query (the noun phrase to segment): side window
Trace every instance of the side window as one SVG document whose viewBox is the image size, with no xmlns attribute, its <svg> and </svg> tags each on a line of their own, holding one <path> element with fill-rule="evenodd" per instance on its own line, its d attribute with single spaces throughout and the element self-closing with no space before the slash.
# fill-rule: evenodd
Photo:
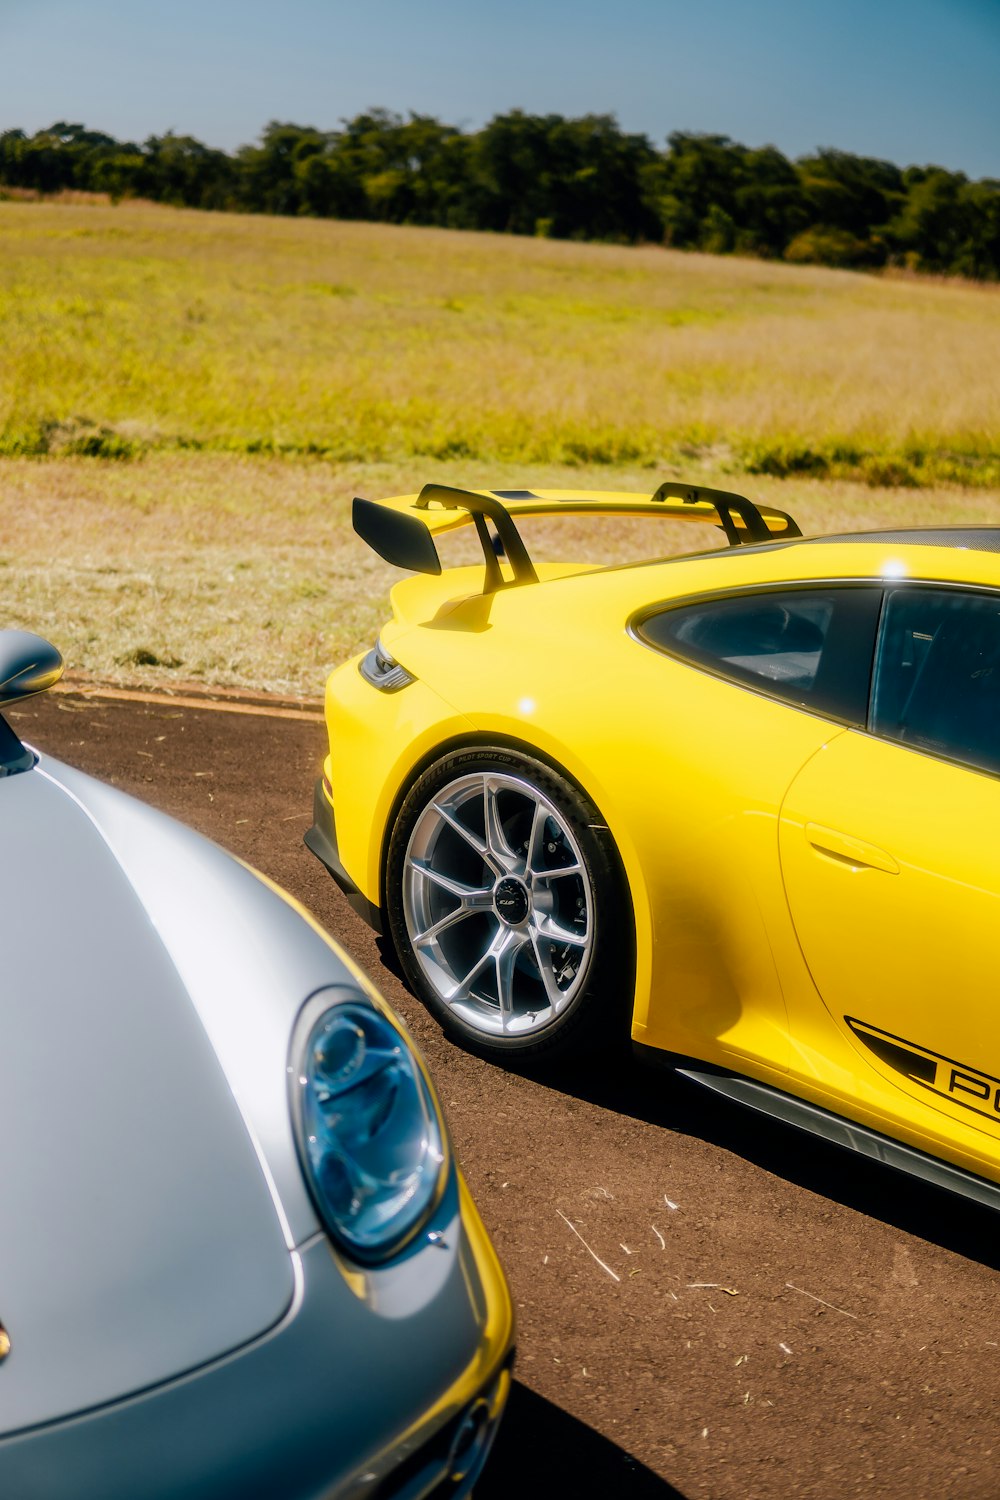
<svg viewBox="0 0 1000 1500">
<path fill-rule="evenodd" d="M 878 649 L 871 726 L 875 734 L 990 772 L 1000 773 L 1000 596 L 928 587 L 898 587 L 888 594 Z"/>
<path fill-rule="evenodd" d="M 851 723 L 866 722 L 874 642 L 882 595 L 881 586 L 846 585 L 738 594 L 672 608 L 646 618 L 636 632 L 647 643 L 696 665 L 807 709 Z"/>
</svg>

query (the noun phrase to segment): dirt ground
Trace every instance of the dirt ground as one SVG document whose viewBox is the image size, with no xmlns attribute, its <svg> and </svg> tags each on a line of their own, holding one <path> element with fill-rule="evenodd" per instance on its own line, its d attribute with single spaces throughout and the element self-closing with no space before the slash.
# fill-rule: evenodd
<svg viewBox="0 0 1000 1500">
<path fill-rule="evenodd" d="M 665 1073 L 633 1064 L 533 1078 L 503 1072 L 449 1045 L 396 976 L 370 933 L 302 843 L 325 739 L 320 721 L 60 694 L 32 701 L 9 716 L 18 732 L 37 748 L 114 782 L 189 822 L 284 885 L 368 968 L 424 1048 L 446 1107 L 460 1160 L 508 1272 L 519 1320 L 518 1382 L 478 1500 L 523 1496 L 710 1497 L 714 1500 L 840 1500 L 847 1496 L 996 1498 L 1000 1485 L 994 1450 L 1000 1375 L 997 1219 L 987 1212 L 730 1106 Z"/>
</svg>

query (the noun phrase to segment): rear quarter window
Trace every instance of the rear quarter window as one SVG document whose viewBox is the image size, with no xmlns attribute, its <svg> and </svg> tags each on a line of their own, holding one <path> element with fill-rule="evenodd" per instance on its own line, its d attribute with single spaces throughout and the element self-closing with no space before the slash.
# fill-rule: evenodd
<svg viewBox="0 0 1000 1500">
<path fill-rule="evenodd" d="M 875 636 L 882 597 L 881 586 L 848 585 L 770 590 L 711 598 L 651 612 L 635 623 L 635 634 L 646 644 L 703 669 L 800 707 L 856 725 L 866 722 Z"/>
</svg>

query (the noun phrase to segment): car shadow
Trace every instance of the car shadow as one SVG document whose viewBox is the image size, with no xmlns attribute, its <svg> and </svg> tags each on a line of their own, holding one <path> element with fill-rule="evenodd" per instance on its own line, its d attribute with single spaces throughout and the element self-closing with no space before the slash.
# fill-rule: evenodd
<svg viewBox="0 0 1000 1500">
<path fill-rule="evenodd" d="M 562 1495 L 614 1496 L 616 1500 L 684 1500 L 680 1492 L 623 1449 L 553 1403 L 514 1380 L 505 1415 L 486 1469 L 475 1487 L 476 1500 L 509 1500 L 513 1494 L 526 1497 Z"/>
<path fill-rule="evenodd" d="M 638 1059 L 624 1048 L 584 1060 L 510 1067 L 539 1085 L 670 1131 L 698 1138 L 745 1159 L 780 1178 L 990 1268 L 1000 1271 L 1000 1246 L 996 1211 L 739 1105 L 688 1080 L 667 1065 Z M 378 945 L 383 965 L 408 988 L 391 943 L 380 937 Z"/>
<path fill-rule="evenodd" d="M 739 1105 L 686 1079 L 667 1067 L 625 1057 L 535 1070 L 532 1075 L 537 1083 L 612 1111 L 676 1133 L 695 1137 L 747 1160 L 778 1177 L 995 1270 L 1000 1270 L 997 1213 L 979 1204 Z"/>
</svg>

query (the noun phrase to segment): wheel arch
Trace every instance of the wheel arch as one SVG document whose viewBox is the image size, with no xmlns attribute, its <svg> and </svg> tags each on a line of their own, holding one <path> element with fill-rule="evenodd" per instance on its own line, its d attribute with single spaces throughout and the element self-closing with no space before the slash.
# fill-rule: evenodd
<svg viewBox="0 0 1000 1500">
<path fill-rule="evenodd" d="M 379 854 L 379 902 L 382 913 L 386 911 L 386 879 L 391 833 L 406 797 L 422 776 L 432 765 L 449 755 L 484 746 L 496 746 L 540 761 L 568 782 L 597 809 L 613 843 L 632 929 L 634 962 L 633 977 L 632 1017 L 634 1023 L 638 997 L 648 992 L 652 963 L 652 930 L 649 895 L 644 872 L 633 842 L 621 820 L 609 817 L 606 811 L 607 799 L 599 796 L 551 750 L 507 732 L 478 730 L 453 735 L 441 741 L 412 763 L 396 792 L 381 831 Z"/>
</svg>

